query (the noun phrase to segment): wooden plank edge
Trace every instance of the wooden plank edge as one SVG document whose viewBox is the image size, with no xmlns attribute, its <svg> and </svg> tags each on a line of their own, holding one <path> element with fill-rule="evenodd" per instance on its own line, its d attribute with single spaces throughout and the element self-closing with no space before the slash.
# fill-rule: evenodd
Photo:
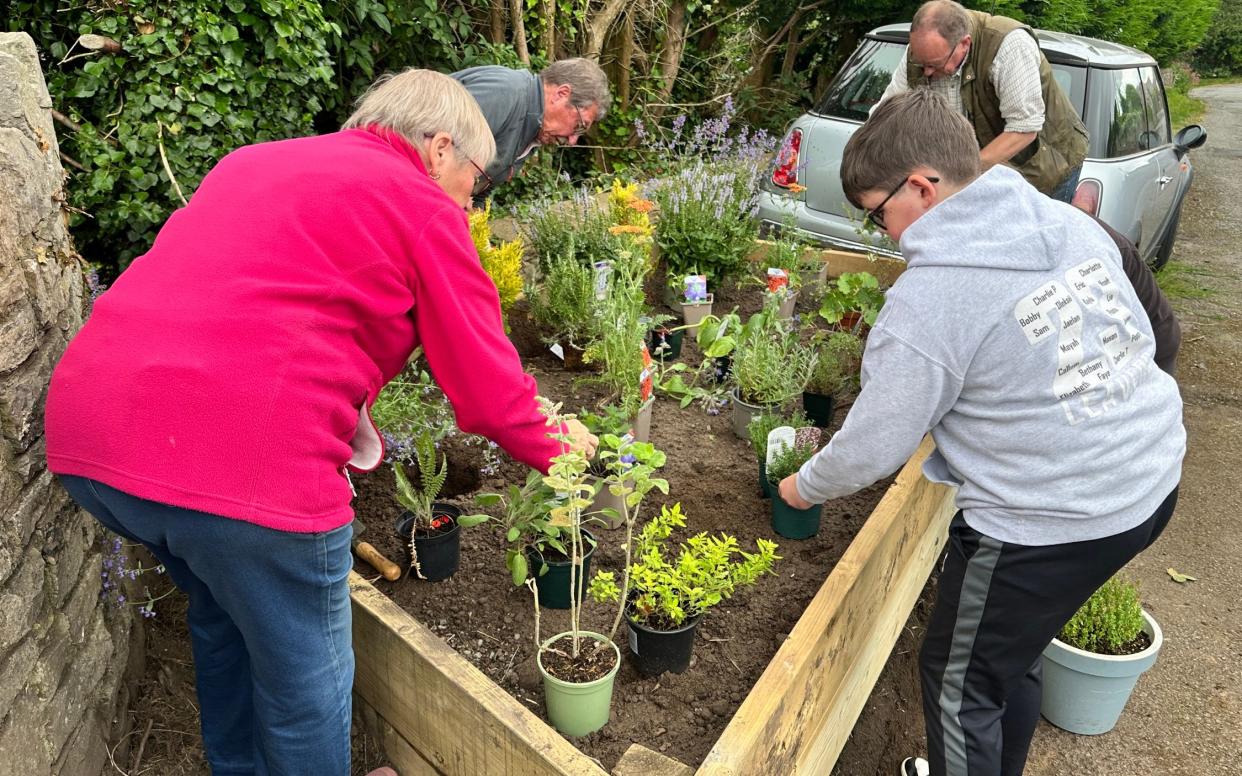
<svg viewBox="0 0 1242 776">
<path fill-rule="evenodd" d="M 876 254 L 869 255 L 863 252 L 834 249 L 808 248 L 804 254 L 808 260 L 818 260 L 827 264 L 829 277 L 837 277 L 846 272 L 868 272 L 877 277 L 883 287 L 891 286 L 907 267 L 904 260 Z M 756 263 L 763 262 L 774 243 L 764 240 L 756 240 L 754 249 L 748 255 L 748 260 Z"/>
<path fill-rule="evenodd" d="M 390 765 L 402 776 L 443 776 L 442 772 L 429 762 L 381 715 L 364 699 L 355 693 L 353 701 L 355 710 L 363 728 L 369 736 L 378 742 Z"/>
<path fill-rule="evenodd" d="M 741 776 L 760 766 L 757 759 L 770 766 L 774 756 L 791 767 L 809 751 L 827 750 L 815 741 L 824 728 L 819 720 L 835 711 L 830 704 L 840 697 L 839 687 L 850 682 L 849 674 L 835 687 L 816 683 L 814 669 L 826 661 L 825 674 L 839 657 L 849 656 L 851 673 L 858 658 L 844 647 L 872 641 L 869 624 L 900 609 L 902 624 L 910 611 L 937 551 L 951 512 L 952 489 L 925 481 L 920 466 L 933 447 L 928 437 L 910 459 L 799 620 L 696 773 L 702 776 Z M 921 580 L 907 600 L 890 601 L 888 593 L 878 607 L 850 597 L 880 573 L 875 564 L 887 560 L 883 578 L 892 578 L 902 557 L 877 558 L 877 551 L 895 543 L 898 550 L 910 546 L 931 558 Z M 798 706 L 792 722 L 782 727 L 781 715 L 789 716 L 791 696 L 810 693 Z M 848 622 L 851 611 L 863 611 L 868 622 Z M 835 653 L 824 646 L 839 640 L 845 641 Z M 874 677 L 858 701 L 862 705 L 874 684 Z M 913 527 L 918 535 L 908 544 L 902 541 Z M 896 638 L 896 633 L 882 651 L 886 659 Z M 902 580 L 888 584 L 890 594 Z"/>
<path fill-rule="evenodd" d="M 625 752 L 612 771 L 613 776 L 693 776 L 694 772 L 693 768 L 663 754 L 634 742 Z"/>
<path fill-rule="evenodd" d="M 506 763 L 504 772 L 526 776 L 608 776 L 603 769 L 361 576 L 351 571 L 349 582 L 353 607 L 356 666 L 354 691 L 395 729 L 419 756 L 448 776 L 476 776 L 479 762 Z M 436 676 L 442 684 L 439 689 L 452 697 L 429 698 L 426 705 L 416 708 L 398 698 L 390 684 L 400 680 L 402 672 L 366 646 L 370 636 L 377 643 L 388 638 L 408 653 L 417 670 Z M 492 751 L 479 752 L 479 747 L 492 747 Z M 487 729 L 478 729 L 481 720 Z"/>
</svg>

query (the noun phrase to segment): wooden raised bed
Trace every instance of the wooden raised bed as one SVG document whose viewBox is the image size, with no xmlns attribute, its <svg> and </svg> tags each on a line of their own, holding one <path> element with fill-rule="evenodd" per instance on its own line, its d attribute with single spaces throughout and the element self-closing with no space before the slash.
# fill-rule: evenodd
<svg viewBox="0 0 1242 776">
<path fill-rule="evenodd" d="M 942 548 L 953 511 L 953 490 L 924 479 L 920 466 L 933 447 L 927 438 L 897 477 L 797 623 L 697 771 L 636 745 L 617 764 L 614 774 L 659 776 L 785 774 L 827 774 L 834 764 Z M 604 770 L 359 575 L 350 575 L 356 662 L 355 701 L 362 718 L 402 776 L 549 776 L 558 775 L 607 776 Z"/>
</svg>

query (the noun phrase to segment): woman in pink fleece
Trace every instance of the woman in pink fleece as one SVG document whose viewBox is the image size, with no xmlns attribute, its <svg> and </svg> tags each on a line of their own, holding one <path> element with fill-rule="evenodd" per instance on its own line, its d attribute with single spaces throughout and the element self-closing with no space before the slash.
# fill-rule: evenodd
<svg viewBox="0 0 1242 776">
<path fill-rule="evenodd" d="M 494 154 L 494 140 L 473 98 L 451 77 L 411 69 L 372 87 L 340 133 L 246 146 L 228 155 L 204 178 L 189 205 L 170 216 L 150 251 L 135 261 L 100 299 L 53 374 L 46 409 L 47 462 L 77 501 L 110 529 L 149 547 L 189 598 L 188 618 L 196 665 L 204 744 L 213 774 L 348 774 L 353 662 L 347 577 L 351 564 L 349 467 L 367 471 L 379 465 L 384 451 L 367 409 L 419 344 L 463 431 L 488 436 L 530 466 L 543 470 L 558 451 L 536 406 L 535 386 L 503 332 L 497 292 L 472 247 L 465 212 L 476 178 Z M 566 431 L 590 455 L 597 441 L 574 421 Z"/>
</svg>

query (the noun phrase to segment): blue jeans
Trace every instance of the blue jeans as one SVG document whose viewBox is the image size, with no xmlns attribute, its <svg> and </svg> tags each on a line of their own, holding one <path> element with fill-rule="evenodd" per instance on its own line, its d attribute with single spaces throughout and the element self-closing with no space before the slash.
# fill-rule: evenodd
<svg viewBox="0 0 1242 776">
<path fill-rule="evenodd" d="M 1050 195 L 1053 199 L 1067 203 L 1071 203 L 1077 187 L 1082 169 L 1081 164 L 1070 171 L 1062 182 L 1058 184 L 1054 190 Z"/>
<path fill-rule="evenodd" d="M 111 531 L 145 545 L 164 566 L 173 582 L 189 596 L 188 623 L 194 656 L 204 749 L 214 776 L 306 776 L 349 776 L 351 695 L 354 667 L 351 637 L 351 613 L 347 577 L 352 564 L 350 549 L 352 525 L 313 535 L 283 532 L 246 522 L 140 499 L 85 477 L 63 476 L 59 478 L 72 497 Z"/>
</svg>

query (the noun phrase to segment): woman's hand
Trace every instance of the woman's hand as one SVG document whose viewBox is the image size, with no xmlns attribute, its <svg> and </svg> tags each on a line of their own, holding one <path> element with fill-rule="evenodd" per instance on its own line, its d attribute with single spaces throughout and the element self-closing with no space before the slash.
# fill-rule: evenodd
<svg viewBox="0 0 1242 776">
<path fill-rule="evenodd" d="M 594 456 L 598 443 L 598 438 L 594 435 L 579 421 L 575 419 L 571 419 L 564 422 L 567 433 L 570 449 L 582 451 L 588 459 Z"/>
</svg>

